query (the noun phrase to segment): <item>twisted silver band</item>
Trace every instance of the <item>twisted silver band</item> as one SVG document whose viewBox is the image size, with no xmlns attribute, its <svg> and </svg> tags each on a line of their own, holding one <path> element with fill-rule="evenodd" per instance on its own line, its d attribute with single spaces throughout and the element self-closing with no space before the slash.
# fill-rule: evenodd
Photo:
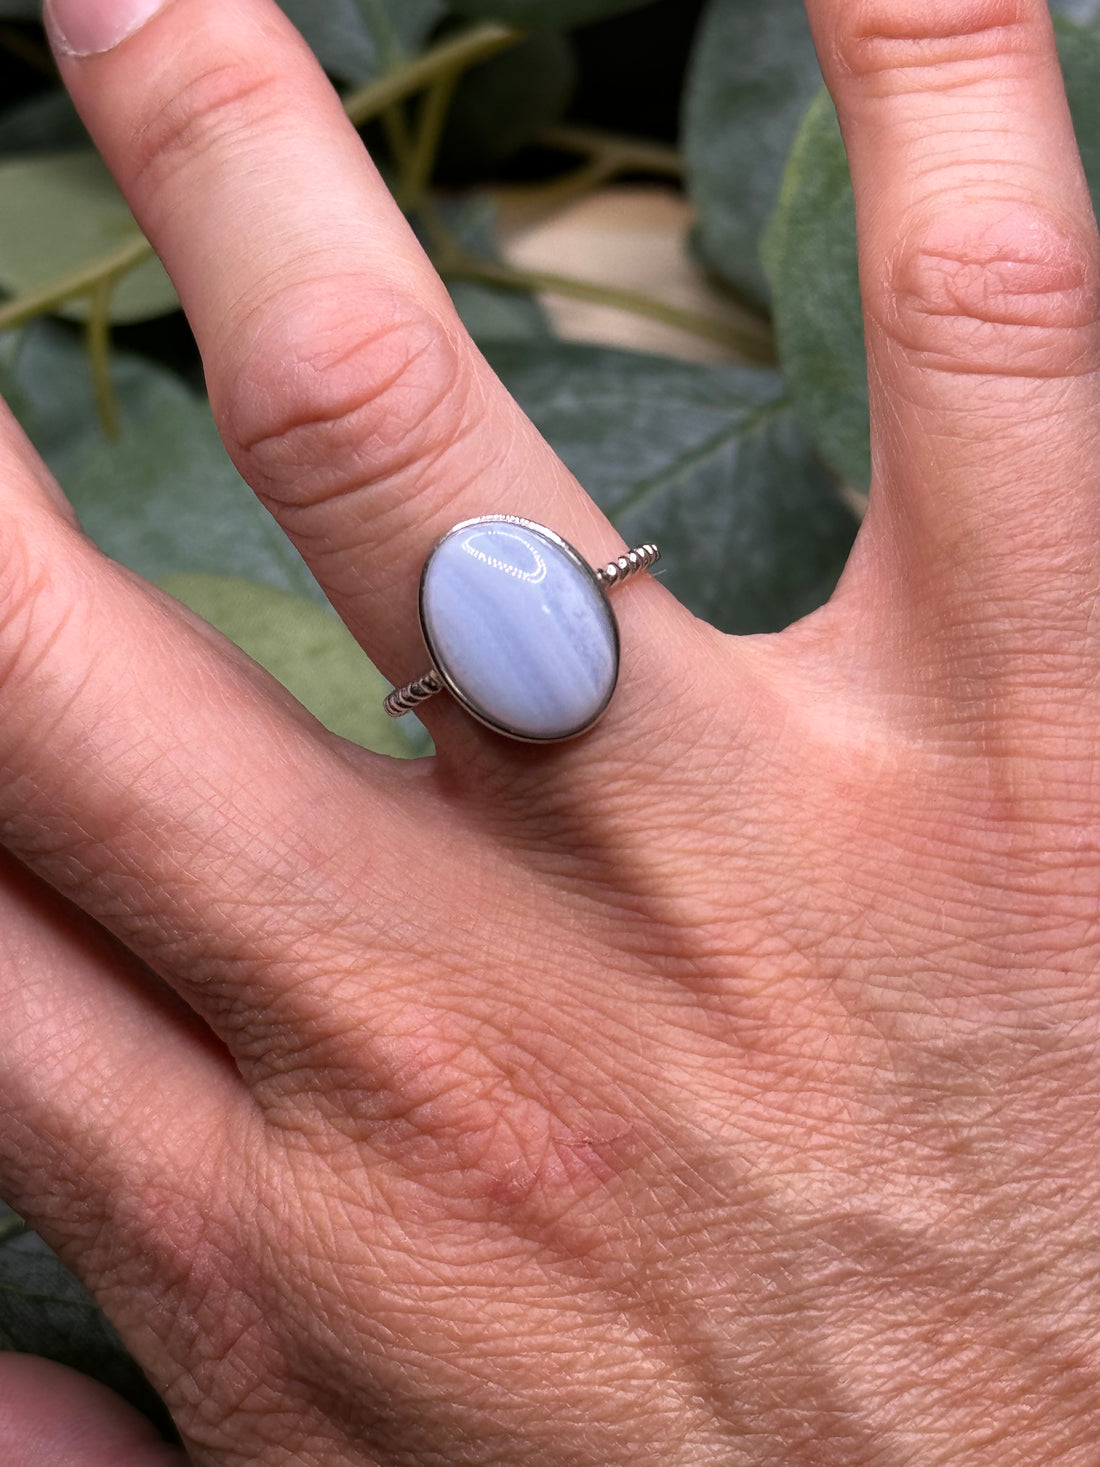
<svg viewBox="0 0 1100 1467">
<path fill-rule="evenodd" d="M 443 691 L 445 684 L 437 671 L 433 668 L 413 681 L 389 694 L 384 703 L 385 712 L 391 717 L 399 718 Z M 597 581 L 608 591 L 632 577 L 650 569 L 661 558 L 657 545 L 647 544 L 628 552 L 613 562 L 595 572 Z"/>
</svg>

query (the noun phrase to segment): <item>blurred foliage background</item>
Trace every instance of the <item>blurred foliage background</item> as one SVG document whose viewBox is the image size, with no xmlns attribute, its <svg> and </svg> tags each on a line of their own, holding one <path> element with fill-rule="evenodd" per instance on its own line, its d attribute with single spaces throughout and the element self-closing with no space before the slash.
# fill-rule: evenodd
<svg viewBox="0 0 1100 1467">
<path fill-rule="evenodd" d="M 511 390 L 630 543 L 660 542 L 667 584 L 698 614 L 733 634 L 777 630 L 824 602 L 843 568 L 868 490 L 871 463 L 851 184 L 834 110 L 823 89 L 800 0 L 280 0 L 315 52 L 453 294 L 468 329 Z M 265 665 L 335 731 L 384 752 L 413 757 L 427 749 L 423 731 L 379 716 L 386 685 L 330 611 L 304 565 L 240 480 L 220 444 L 205 396 L 200 361 L 174 294 L 61 88 L 40 27 L 38 0 L 0 0 L 0 388 L 102 548 L 185 601 Z M 89 1296 L 17 1217 L 0 1209 L 0 1348 L 35 1351 L 87 1370 L 163 1420 L 158 1401 Z M 1100 0 L 1053 0 L 1067 85 L 1094 199 L 1100 186 Z"/>
</svg>

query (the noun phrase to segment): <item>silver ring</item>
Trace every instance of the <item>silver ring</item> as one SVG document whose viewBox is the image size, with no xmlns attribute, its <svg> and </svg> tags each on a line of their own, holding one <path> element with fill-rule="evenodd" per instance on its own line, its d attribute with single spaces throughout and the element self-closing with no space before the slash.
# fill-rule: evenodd
<svg viewBox="0 0 1100 1467">
<path fill-rule="evenodd" d="M 516 516 L 484 516 L 460 523 L 439 540 L 428 557 L 420 581 L 419 604 L 421 626 L 431 663 L 428 672 L 388 696 L 384 705 L 389 716 L 399 717 L 447 690 L 474 718 L 503 735 L 529 743 L 549 743 L 574 738 L 590 729 L 605 712 L 617 684 L 620 660 L 619 630 L 607 593 L 630 577 L 650 569 L 660 557 L 652 543 L 633 550 L 600 569 L 593 569 L 570 544 L 544 526 Z"/>
</svg>

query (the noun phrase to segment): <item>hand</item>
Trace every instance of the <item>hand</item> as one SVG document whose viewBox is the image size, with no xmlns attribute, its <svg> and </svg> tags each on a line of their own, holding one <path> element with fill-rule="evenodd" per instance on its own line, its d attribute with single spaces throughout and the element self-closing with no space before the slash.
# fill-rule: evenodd
<svg viewBox="0 0 1100 1467">
<path fill-rule="evenodd" d="M 852 152 L 869 328 L 876 474 L 872 506 L 843 585 L 828 608 L 779 637 L 732 640 L 695 621 L 651 578 L 617 596 L 626 654 L 621 688 L 604 723 L 580 742 L 538 750 L 497 740 L 442 697 L 425 706 L 438 758 L 402 766 L 339 743 L 227 645 L 85 542 L 13 422 L 4 421 L 0 486 L 0 831 L 4 844 L 0 1157 L 6 1194 L 93 1287 L 171 1408 L 195 1466 L 758 1464 L 1085 1464 L 1096 1457 L 1100 1247 L 1098 823 L 1097 243 L 1042 0 L 811 0 L 811 19 Z M 559 530 L 596 564 L 619 552 L 617 537 L 486 370 L 307 51 L 269 0 L 174 0 L 105 55 L 60 57 L 72 95 L 179 287 L 205 357 L 213 402 L 230 452 L 375 661 L 398 682 L 423 670 L 414 591 L 426 550 L 456 520 L 492 511 L 528 515 Z M 88 51 L 121 35 L 122 0 L 54 0 L 55 42 Z"/>
</svg>

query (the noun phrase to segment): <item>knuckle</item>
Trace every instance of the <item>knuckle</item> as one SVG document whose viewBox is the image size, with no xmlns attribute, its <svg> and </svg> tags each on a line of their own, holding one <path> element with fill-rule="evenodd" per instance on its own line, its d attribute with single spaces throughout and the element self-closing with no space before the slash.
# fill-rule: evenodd
<svg viewBox="0 0 1100 1467">
<path fill-rule="evenodd" d="M 249 348 L 243 371 L 230 374 L 222 390 L 215 394 L 215 409 L 230 453 L 245 478 L 271 507 L 285 510 L 310 509 L 352 493 L 400 479 L 438 458 L 461 436 L 470 406 L 466 382 L 469 351 L 456 322 L 412 298 L 374 288 L 366 302 L 360 282 L 332 286 L 320 304 L 310 292 L 300 306 L 282 305 Z M 345 303 L 349 294 L 360 298 L 360 308 L 349 315 Z"/>
<path fill-rule="evenodd" d="M 1003 374 L 1009 366 L 1021 376 L 1077 376 L 1096 369 L 1100 291 L 1094 238 L 1039 207 L 1015 204 L 983 211 L 945 210 L 929 225 L 918 226 L 904 237 L 879 286 L 870 289 L 870 316 L 891 341 L 923 365 L 977 373 Z"/>
<path fill-rule="evenodd" d="M 161 180 L 175 176 L 183 166 L 236 137 L 258 128 L 269 146 L 271 133 L 263 124 L 289 115 L 283 81 L 245 58 L 224 57 L 215 64 L 200 69 L 159 102 L 133 134 L 129 153 L 136 190 L 155 190 Z"/>
<path fill-rule="evenodd" d="M 58 606 L 57 583 L 62 573 L 62 557 L 47 553 L 45 539 L 30 535 L 22 516 L 6 515 L 0 520 L 0 622 L 0 688 L 7 689 L 18 677 L 22 668 L 38 665 L 49 645 L 63 629 L 67 614 Z"/>
<path fill-rule="evenodd" d="M 961 68 L 968 73 L 973 63 L 981 67 L 1035 50 L 1039 33 L 1031 23 L 1035 8 L 1025 0 L 900 0 L 856 0 L 840 7 L 834 44 L 841 71 L 857 78 L 901 76 L 913 71 L 944 71 Z"/>
</svg>

